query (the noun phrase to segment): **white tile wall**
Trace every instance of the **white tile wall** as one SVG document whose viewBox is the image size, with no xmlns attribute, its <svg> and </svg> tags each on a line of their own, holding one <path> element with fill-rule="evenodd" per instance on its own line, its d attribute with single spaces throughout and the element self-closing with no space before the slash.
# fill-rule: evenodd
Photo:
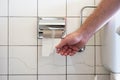
<svg viewBox="0 0 120 80">
<path fill-rule="evenodd" d="M 94 47 L 91 46 L 87 46 L 84 52 L 80 53 L 76 53 L 74 56 L 70 57 L 68 57 L 68 61 L 67 64 L 68 62 L 67 67 L 67 73 L 70 74 L 94 74 Z"/>
<path fill-rule="evenodd" d="M 9 15 L 12 16 L 37 16 L 37 0 L 9 0 Z"/>
<path fill-rule="evenodd" d="M 6 54 L 8 54 L 7 50 L 7 46 L 0 46 L 0 74 L 7 74 L 7 59 L 8 61 L 7 57 L 8 55 Z M 0 78 L 0 80 L 1 80 L 1 79 Z"/>
<path fill-rule="evenodd" d="M 7 33 L 8 29 L 8 23 L 6 22 L 8 22 L 6 17 L 0 17 L 0 45 L 7 45 L 7 40 L 8 42 L 7 36 L 8 38 L 8 31 Z"/>
<path fill-rule="evenodd" d="M 44 76 L 39 76 L 39 80 L 66 80 L 65 75 L 52 75 L 46 76 L 48 75 L 42 75 Z"/>
<path fill-rule="evenodd" d="M 9 51 L 10 60 L 9 61 L 9 73 L 12 74 L 36 74 L 37 72 L 36 73 L 37 67 L 37 58 L 36 60 L 37 56 L 37 47 L 35 46 L 10 46 Z"/>
<path fill-rule="evenodd" d="M 102 63 L 102 59 L 101 48 L 103 46 L 96 46 L 96 74 L 109 74 L 110 72 L 104 67 Z"/>
<path fill-rule="evenodd" d="M 98 45 L 102 45 L 101 38 L 101 31 L 98 31 L 95 35 L 95 40 L 96 38 L 95 44 Z"/>
<path fill-rule="evenodd" d="M 10 30 L 9 33 L 10 40 L 9 41 L 10 45 L 37 45 L 37 19 L 35 18 L 10 18 L 9 27 Z"/>
<path fill-rule="evenodd" d="M 68 75 L 67 77 L 68 79 L 66 80 L 94 80 L 94 75 Z"/>
<path fill-rule="evenodd" d="M 66 14 L 66 0 L 58 0 L 60 1 L 56 0 L 39 0 L 38 6 L 40 6 L 38 8 L 39 16 L 46 17 L 53 17 L 51 16 L 58 17 L 64 17 Z"/>
<path fill-rule="evenodd" d="M 7 80 L 7 76 L 0 76 L 0 80 Z"/>
<path fill-rule="evenodd" d="M 57 54 L 53 51 L 55 45 L 59 43 L 59 40 L 49 40 L 51 39 L 43 40 L 38 40 L 38 45 L 37 42 L 37 11 L 39 17 L 66 17 L 67 15 L 67 34 L 68 34 L 74 31 L 78 28 L 80 27 L 80 11 L 83 7 L 87 6 L 91 6 L 98 5 L 98 3 L 102 0 L 51 0 L 0 0 L 0 66 L 0 74 L 7 74 L 7 58 L 8 54 L 7 52 L 8 46 L 4 46 L 8 44 L 8 37 L 9 37 L 9 59 L 10 57 L 9 64 L 9 73 L 17 76 L 11 76 L 10 74 L 9 80 L 37 80 L 37 59 L 38 61 L 38 68 L 39 80 L 66 80 L 67 76 L 67 80 L 94 80 L 95 78 L 98 80 L 109 80 L 109 75 L 106 75 L 110 73 L 103 67 L 101 60 L 101 52 L 100 48 L 101 48 L 100 32 L 99 32 L 94 36 L 91 38 L 87 44 L 86 49 L 83 53 L 78 53 L 72 57 L 68 56 L 67 61 L 67 74 L 71 74 L 66 76 L 66 62 L 66 58 Z M 93 12 L 93 9 L 84 9 L 83 16 L 85 16 L 83 20 L 83 23 L 87 17 Z M 8 18 L 4 16 L 8 16 L 8 1 L 9 1 L 9 16 L 10 14 L 9 21 L 9 25 L 8 22 Z M 0 80 L 7 80 L 7 76 L 0 76 Z M 96 78 L 94 74 L 98 74 Z M 96 56 L 94 55 L 95 53 L 94 51 L 96 51 Z M 37 9 L 37 3 L 38 5 L 38 12 Z M 9 36 L 8 34 L 8 28 L 9 30 Z M 54 44 L 51 42 L 54 41 Z M 95 60 L 94 62 L 95 58 L 96 57 L 96 62 Z M 95 46 L 93 45 L 97 45 L 97 47 Z M 38 55 L 37 57 L 37 53 L 38 51 Z M 96 69 L 95 67 L 94 65 L 96 65 Z M 51 53 L 53 54 L 48 54 Z"/>
<path fill-rule="evenodd" d="M 42 44 L 43 42 L 42 46 L 39 46 L 38 51 L 38 60 L 39 64 L 38 62 L 39 66 L 38 68 L 39 70 L 39 74 L 65 74 L 66 72 L 66 66 L 64 65 L 66 65 L 65 61 L 66 63 L 65 57 L 62 56 L 57 54 L 55 51 L 55 44 L 56 46 L 59 41 L 59 39 L 56 40 L 56 38 L 54 41 L 50 41 L 53 39 L 43 39 Z"/>
<path fill-rule="evenodd" d="M 0 16 L 8 16 L 8 0 L 0 0 Z"/>
<path fill-rule="evenodd" d="M 120 74 L 111 73 L 110 78 L 110 80 L 120 80 Z"/>
<path fill-rule="evenodd" d="M 81 9 L 85 6 L 94 5 L 94 0 L 67 0 L 67 16 L 80 16 L 80 13 Z M 86 13 L 86 14 L 91 12 L 91 10 Z"/>
<path fill-rule="evenodd" d="M 77 30 L 80 26 L 80 22 L 81 22 L 80 18 L 67 18 L 67 25 L 66 29 L 67 27 L 66 33 L 67 31 L 67 34 L 71 33 Z"/>
<path fill-rule="evenodd" d="M 98 75 L 94 78 L 97 80 L 110 80 L 110 75 Z"/>
<path fill-rule="evenodd" d="M 34 76 L 10 76 L 9 80 L 38 80 L 36 78 L 38 77 Z"/>
<path fill-rule="evenodd" d="M 52 39 L 49 38 L 45 39 L 40 39 L 42 40 L 41 43 L 42 44 L 38 44 L 43 46 L 41 46 L 42 50 L 40 50 L 40 56 L 44 56 L 42 57 L 51 55 L 51 52 L 52 54 L 55 49 L 55 46 L 59 43 L 61 39 Z"/>
</svg>

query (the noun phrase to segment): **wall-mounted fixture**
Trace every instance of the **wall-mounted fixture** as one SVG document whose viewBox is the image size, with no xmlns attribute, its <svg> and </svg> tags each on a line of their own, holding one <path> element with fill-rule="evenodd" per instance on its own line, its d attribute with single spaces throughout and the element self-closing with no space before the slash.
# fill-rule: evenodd
<svg viewBox="0 0 120 80">
<path fill-rule="evenodd" d="M 39 20 L 38 25 L 38 40 L 39 38 L 40 40 L 41 38 L 43 43 L 45 42 L 43 41 L 47 41 L 45 40 L 42 40 L 45 39 L 45 38 L 54 39 L 60 39 L 65 37 L 66 27 L 65 29 L 66 25 L 66 20 L 67 19 L 63 18 L 57 17 L 59 18 L 39 18 L 38 22 Z M 86 49 L 85 48 L 86 47 L 81 48 L 78 52 L 82 52 Z M 45 47 L 46 50 L 46 46 L 47 45 L 41 44 L 45 46 L 42 47 Z M 55 43 L 53 41 L 55 40 L 52 40 L 52 43 Z M 45 53 L 47 52 L 42 52 L 42 54 Z M 50 40 L 47 40 L 49 43 Z M 50 53 L 50 50 L 49 51 Z"/>
<path fill-rule="evenodd" d="M 46 38 L 62 38 L 65 32 L 65 18 L 39 18 L 39 22 L 38 26 L 39 24 L 38 29 L 38 37 L 39 39 Z"/>
</svg>

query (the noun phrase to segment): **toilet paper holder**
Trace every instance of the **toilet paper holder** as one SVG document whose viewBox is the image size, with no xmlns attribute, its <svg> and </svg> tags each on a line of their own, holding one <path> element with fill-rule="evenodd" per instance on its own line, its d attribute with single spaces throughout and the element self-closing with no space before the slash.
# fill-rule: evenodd
<svg viewBox="0 0 120 80">
<path fill-rule="evenodd" d="M 65 32 L 65 27 L 66 23 L 65 18 L 58 17 L 60 18 L 39 18 L 38 27 L 38 37 L 39 39 L 46 38 L 62 38 L 64 36 Z"/>
</svg>

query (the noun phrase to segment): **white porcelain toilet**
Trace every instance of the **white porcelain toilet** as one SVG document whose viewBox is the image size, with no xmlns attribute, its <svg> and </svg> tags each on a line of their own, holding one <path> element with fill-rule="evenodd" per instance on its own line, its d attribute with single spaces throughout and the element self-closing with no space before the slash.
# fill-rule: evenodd
<svg viewBox="0 0 120 80">
<path fill-rule="evenodd" d="M 120 11 L 118 11 L 109 23 L 106 24 L 102 33 L 102 44 L 103 42 L 102 49 L 102 60 L 103 64 L 107 69 L 111 71 L 111 80 L 120 80 Z"/>
</svg>

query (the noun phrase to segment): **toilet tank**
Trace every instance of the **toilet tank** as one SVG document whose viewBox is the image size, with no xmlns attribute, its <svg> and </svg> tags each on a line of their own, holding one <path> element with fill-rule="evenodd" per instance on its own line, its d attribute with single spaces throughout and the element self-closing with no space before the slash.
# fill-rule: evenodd
<svg viewBox="0 0 120 80">
<path fill-rule="evenodd" d="M 115 73 L 120 73 L 120 11 L 118 11 L 115 15 L 111 20 L 112 21 L 109 21 L 105 26 L 103 31 L 102 29 L 102 62 L 105 67 L 111 71 Z"/>
</svg>

